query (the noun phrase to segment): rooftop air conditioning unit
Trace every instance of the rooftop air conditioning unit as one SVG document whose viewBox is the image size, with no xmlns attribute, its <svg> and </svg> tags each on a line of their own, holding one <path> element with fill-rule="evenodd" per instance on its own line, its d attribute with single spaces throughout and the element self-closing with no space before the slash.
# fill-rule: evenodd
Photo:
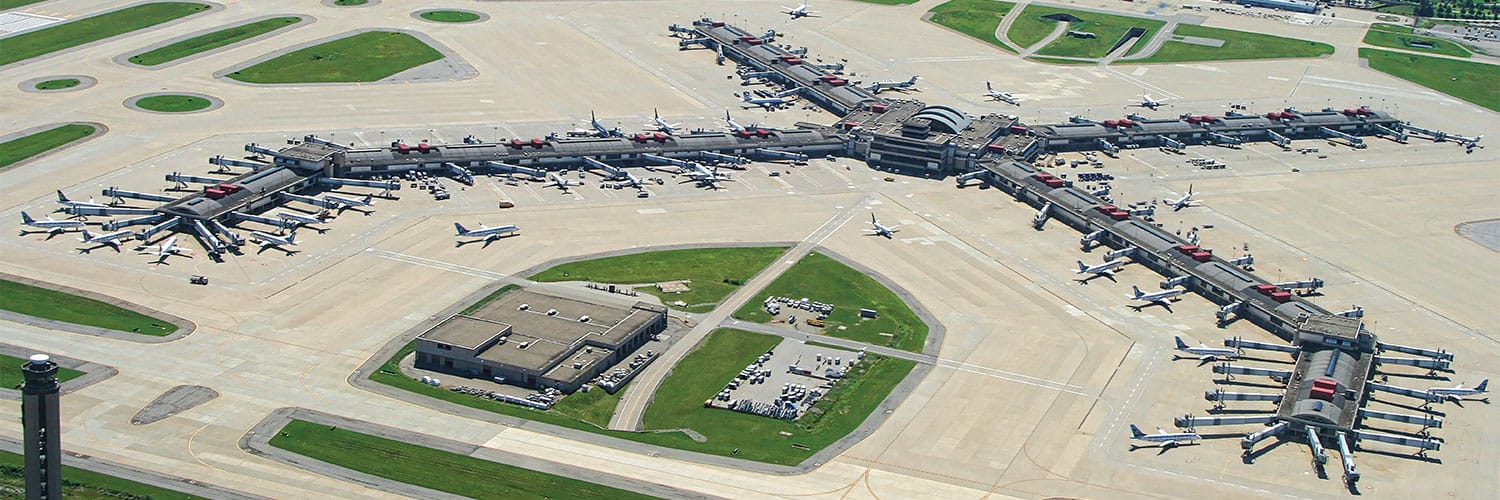
<svg viewBox="0 0 1500 500">
<path fill-rule="evenodd" d="M 523 303 L 518 306 L 518 310 L 524 311 L 529 310 L 530 306 L 527 304 Z"/>
<path fill-rule="evenodd" d="M 579 317 L 578 321 L 581 322 L 585 323 L 589 322 L 591 318 L 586 315 Z"/>
<path fill-rule="evenodd" d="M 546 315 L 550 316 L 554 316 L 558 313 L 556 309 L 549 309 L 546 311 Z"/>
</svg>

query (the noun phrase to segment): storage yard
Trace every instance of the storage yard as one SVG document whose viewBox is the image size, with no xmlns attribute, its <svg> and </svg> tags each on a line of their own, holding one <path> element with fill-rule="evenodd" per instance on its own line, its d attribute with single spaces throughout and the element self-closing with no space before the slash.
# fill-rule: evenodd
<svg viewBox="0 0 1500 500">
<path fill-rule="evenodd" d="M 1460 235 L 1458 227 L 1496 218 L 1500 152 L 1477 139 L 1495 133 L 1493 113 L 1360 67 L 1354 53 L 1364 28 L 1301 24 L 1211 13 L 1209 25 L 1331 42 L 1339 52 L 1318 63 L 1279 61 L 1114 67 L 1035 65 L 917 18 L 934 5 L 817 4 L 826 13 L 790 23 L 771 6 L 730 4 L 706 13 L 695 3 L 528 4 L 525 17 L 500 4 L 467 5 L 489 18 L 451 26 L 424 22 L 396 3 L 316 11 L 317 22 L 154 71 L 225 102 L 198 114 L 157 115 L 126 109 L 125 98 L 163 89 L 106 60 L 203 29 L 303 9 L 284 2 L 232 4 L 185 21 L 6 68 L 7 131 L 63 121 L 106 124 L 108 130 L 84 143 L 6 168 L 0 200 L 11 214 L 80 216 L 94 235 L 128 231 L 121 251 L 44 231 L 0 239 L 5 272 L 101 293 L 186 318 L 198 328 L 180 340 L 154 344 L 54 332 L 28 323 L 0 322 L 7 343 L 118 368 L 120 373 L 63 397 L 64 448 L 103 459 L 268 497 L 412 495 L 386 481 L 355 482 L 245 452 L 240 440 L 281 408 L 304 408 L 462 444 L 473 457 L 499 460 L 512 454 L 552 463 L 561 477 L 602 472 L 703 496 L 1012 497 L 1212 496 L 1236 498 L 1339 495 L 1479 497 L 1500 488 L 1489 467 L 1500 445 L 1485 405 L 1437 391 L 1496 377 L 1495 251 Z M 556 348 L 518 372 L 528 390 L 581 384 L 638 355 L 636 314 L 687 325 L 623 393 L 615 415 L 644 411 L 652 393 L 633 393 L 710 328 L 741 328 L 785 339 L 712 403 L 785 419 L 807 409 L 835 371 L 867 352 L 916 362 L 917 368 L 851 437 L 795 466 L 677 451 L 553 426 L 412 404 L 360 383 L 417 334 L 433 326 L 475 351 L 516 348 L 517 334 Z M 428 32 L 478 73 L 469 80 L 268 89 L 205 76 L 282 48 L 381 23 Z M 913 352 L 728 317 L 736 308 L 774 303 L 803 320 L 820 314 L 761 292 L 807 252 L 825 250 L 859 265 L 938 328 Z M 668 310 L 653 296 L 627 297 L 575 283 L 532 283 L 520 277 L 576 256 L 708 244 L 789 246 L 788 253 L 704 312 Z M 130 415 L 182 383 L 211 387 L 219 398 L 149 425 L 130 425 Z M 70 95 L 20 93 L 23 80 L 86 70 L 101 84 Z M 483 310 L 457 314 L 470 294 L 499 282 L 536 287 L 537 297 L 496 300 Z M 1196 445 L 1158 447 L 1131 439 L 1130 426 L 1202 433 Z M 470 245 L 454 235 L 454 221 L 471 228 L 515 225 L 519 232 Z M 622 345 L 583 347 L 581 340 L 628 322 Z M 903 81 L 917 73 L 919 91 L 865 91 L 873 81 Z M 1023 107 L 983 99 L 983 81 L 1021 96 Z M 166 246 L 171 238 L 197 257 L 135 253 L 136 245 Z M 797 103 L 764 107 L 745 102 L 794 87 Z M 1082 280 L 1077 268 L 1121 259 L 1107 278 Z M 901 230 L 884 239 L 860 233 L 872 216 Z M 1173 339 L 1233 352 L 1203 357 L 1175 349 Z M 1130 301 L 1132 289 L 1186 293 L 1144 304 Z M 70 0 L 40 5 L 84 15 L 96 10 Z M 1154 110 L 1135 104 L 1146 91 L 1165 102 Z M 573 370 L 550 385 L 525 376 Z M 0 435 L 19 438 L 20 422 L 9 419 Z M 677 124 L 675 132 L 649 131 L 656 121 Z"/>
</svg>

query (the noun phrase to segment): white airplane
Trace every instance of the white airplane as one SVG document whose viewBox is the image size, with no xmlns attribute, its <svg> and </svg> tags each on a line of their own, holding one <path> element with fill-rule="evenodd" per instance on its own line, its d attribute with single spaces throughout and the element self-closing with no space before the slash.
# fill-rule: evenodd
<svg viewBox="0 0 1500 500">
<path fill-rule="evenodd" d="M 1205 363 L 1222 360 L 1231 360 L 1239 357 L 1239 353 L 1235 349 L 1215 348 L 1211 348 L 1202 343 L 1197 347 L 1191 347 L 1182 340 L 1180 336 L 1174 337 L 1176 345 L 1175 350 L 1182 351 L 1197 356 L 1199 360 Z"/>
<path fill-rule="evenodd" d="M 986 81 L 986 91 L 983 95 L 998 101 L 1005 102 L 1010 104 L 1019 106 L 1020 104 L 1019 100 L 1011 94 L 1007 92 L 998 91 L 993 89 L 991 81 Z"/>
<path fill-rule="evenodd" d="M 311 226 L 313 224 L 322 224 L 324 221 L 316 217 L 309 216 L 293 212 L 281 211 L 276 214 L 279 219 L 291 226 L 293 229 L 301 227 L 308 227 L 316 231 L 321 234 L 328 230 L 324 228 L 319 228 Z"/>
<path fill-rule="evenodd" d="M 680 127 L 681 123 L 669 123 L 661 119 L 657 110 L 653 109 L 653 123 L 647 124 L 647 127 L 650 127 L 657 131 L 670 135 L 672 134 Z"/>
<path fill-rule="evenodd" d="M 1427 390 L 1427 393 L 1441 397 L 1444 399 L 1457 402 L 1461 397 L 1474 395 L 1487 394 L 1487 378 L 1472 388 L 1466 388 L 1461 384 L 1451 388 L 1439 387 L 1434 387 Z"/>
<path fill-rule="evenodd" d="M 1158 447 L 1164 450 L 1179 446 L 1185 444 L 1192 444 L 1201 440 L 1201 436 L 1196 433 L 1191 432 L 1175 433 L 1167 433 L 1158 428 L 1158 432 L 1154 434 L 1147 434 L 1143 432 L 1135 425 L 1131 424 L 1131 439 L 1155 443 L 1158 443 Z M 1133 451 L 1141 446 L 1132 444 L 1131 447 Z"/>
<path fill-rule="evenodd" d="M 294 254 L 298 251 L 285 248 L 288 246 L 295 246 L 298 244 L 295 239 L 296 230 L 294 229 L 284 237 L 273 234 L 257 231 L 251 231 L 251 240 L 260 246 L 260 250 L 256 253 L 264 252 L 268 248 L 276 248 L 284 252 L 288 255 Z"/>
<path fill-rule="evenodd" d="M 333 194 L 329 194 L 324 196 L 324 201 L 336 205 L 339 210 L 365 206 L 372 206 L 375 202 L 372 195 L 366 195 L 362 198 L 352 198 Z"/>
<path fill-rule="evenodd" d="M 683 182 L 695 182 L 701 187 L 706 187 L 716 190 L 721 187 L 716 183 L 723 181 L 732 181 L 733 179 L 726 175 L 718 173 L 717 167 L 710 169 L 703 166 L 697 163 L 690 163 L 682 174 L 687 176 L 688 180 Z"/>
<path fill-rule="evenodd" d="M 617 127 L 612 129 L 607 127 L 598 120 L 594 112 L 592 110 L 590 124 L 594 130 L 594 135 L 601 137 L 624 137 L 626 134 Z"/>
<path fill-rule="evenodd" d="M 1200 200 L 1192 200 L 1192 197 L 1196 194 L 1192 189 L 1192 185 L 1190 184 L 1189 190 L 1182 196 L 1174 200 L 1163 200 L 1174 209 L 1172 211 L 1179 211 L 1185 208 L 1198 206 L 1203 202 Z"/>
<path fill-rule="evenodd" d="M 813 15 L 820 11 L 810 11 L 807 4 L 804 3 L 794 8 L 792 7 L 782 6 L 782 13 L 790 15 L 792 19 L 796 19 L 804 17 L 820 17 L 822 16 Z"/>
<path fill-rule="evenodd" d="M 101 245 L 108 245 L 118 252 L 120 251 L 119 243 L 123 240 L 127 240 L 135 234 L 129 230 L 122 230 L 111 233 L 103 234 L 95 234 L 87 229 L 83 229 L 80 241 L 83 243 L 96 246 L 80 250 L 85 254 L 91 249 Z"/>
<path fill-rule="evenodd" d="M 581 181 L 565 179 L 553 172 L 548 172 L 547 176 L 548 182 L 544 185 L 548 187 L 555 186 L 565 192 L 569 192 L 569 187 L 573 186 L 582 185 Z"/>
<path fill-rule="evenodd" d="M 865 88 L 875 94 L 877 94 L 884 90 L 905 90 L 914 87 L 920 76 L 914 76 L 906 81 L 878 81 Z"/>
<path fill-rule="evenodd" d="M 1113 276 L 1119 268 L 1126 264 L 1126 261 L 1119 259 L 1114 259 L 1103 263 L 1091 266 L 1085 264 L 1080 260 L 1077 261 L 1078 269 L 1074 274 L 1088 274 L 1092 276 L 1077 280 L 1084 284 L 1091 279 L 1102 276 L 1114 281 Z"/>
<path fill-rule="evenodd" d="M 1134 310 L 1139 311 L 1145 307 L 1156 304 L 1159 304 L 1165 307 L 1169 306 L 1170 298 L 1186 293 L 1186 289 L 1177 288 L 1165 290 L 1158 292 L 1146 293 L 1142 291 L 1136 286 L 1132 285 L 1133 295 L 1128 296 L 1133 300 L 1146 302 L 1144 304 L 1129 306 Z"/>
<path fill-rule="evenodd" d="M 69 220 L 58 221 L 54 220 L 49 217 L 44 220 L 35 220 L 23 211 L 21 215 L 22 224 L 26 226 L 45 230 L 49 235 L 53 235 L 73 229 L 79 229 L 85 227 L 84 223 L 79 221 Z M 28 231 L 22 230 L 23 235 Z"/>
<path fill-rule="evenodd" d="M 761 107 L 769 111 L 785 106 L 790 105 L 796 101 L 796 97 L 783 97 L 755 98 L 751 96 L 749 92 L 744 92 L 742 95 L 743 102 L 750 105 L 742 107 L 748 108 Z"/>
<path fill-rule="evenodd" d="M 619 186 L 627 186 L 639 189 L 643 188 L 644 184 L 642 180 L 630 173 L 622 170 L 621 175 L 617 178 Z"/>
<path fill-rule="evenodd" d="M 1143 94 L 1141 100 L 1134 105 L 1154 110 L 1155 110 L 1164 104 L 1164 100 L 1154 100 L 1148 94 Z"/>
<path fill-rule="evenodd" d="M 137 253 L 142 254 L 148 253 L 157 255 L 157 259 L 154 263 L 163 264 L 170 255 L 181 255 L 190 258 L 192 257 L 192 251 L 176 244 L 178 237 L 174 235 L 159 245 L 141 246 L 134 249 Z"/>
<path fill-rule="evenodd" d="M 107 205 L 96 203 L 92 197 L 86 202 L 71 200 L 65 196 L 61 190 L 57 190 L 58 203 L 66 207 L 106 208 L 107 208 Z"/>
<path fill-rule="evenodd" d="M 495 227 L 488 227 L 482 224 L 478 229 L 470 229 L 466 228 L 459 223 L 455 222 L 454 225 L 457 232 L 456 237 L 481 238 L 487 244 L 508 234 L 513 234 L 519 232 L 519 227 L 515 225 L 507 225 Z M 457 244 L 462 245 L 464 241 Z"/>
<path fill-rule="evenodd" d="M 872 228 L 862 230 L 869 235 L 878 236 L 882 236 L 888 239 L 892 239 L 894 233 L 899 231 L 900 225 L 886 226 L 878 222 L 878 221 L 873 213 L 870 223 Z"/>
</svg>

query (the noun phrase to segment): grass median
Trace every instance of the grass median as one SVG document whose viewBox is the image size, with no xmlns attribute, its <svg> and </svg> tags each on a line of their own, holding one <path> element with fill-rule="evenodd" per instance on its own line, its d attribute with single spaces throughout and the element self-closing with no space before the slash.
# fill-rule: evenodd
<svg viewBox="0 0 1500 500">
<path fill-rule="evenodd" d="M 763 307 L 763 300 L 770 295 L 834 304 L 834 310 L 825 320 L 824 334 L 914 352 L 922 352 L 929 328 L 895 293 L 865 274 L 825 255 L 814 252 L 800 260 L 736 312 L 733 317 L 743 320 L 765 323 L 773 318 Z M 879 316 L 873 319 L 863 318 L 858 314 L 861 308 L 874 309 Z"/>
<path fill-rule="evenodd" d="M 19 389 L 24 380 L 20 367 L 29 362 L 28 360 L 0 354 L 0 387 L 12 389 Z M 84 375 L 84 372 L 62 367 L 58 367 L 56 377 L 60 384 Z"/>
<path fill-rule="evenodd" d="M 167 45 L 129 58 L 129 62 L 145 66 L 155 66 L 203 52 L 219 48 L 271 32 L 300 22 L 301 18 L 293 16 L 275 18 L 234 26 Z"/>
<path fill-rule="evenodd" d="M 209 5 L 193 2 L 158 2 L 138 5 L 115 11 L 63 23 L 5 38 L 4 42 L 5 49 L 0 52 L 0 66 L 127 33 L 205 11 L 211 9 Z"/>
<path fill-rule="evenodd" d="M 671 307 L 692 312 L 707 312 L 766 267 L 786 251 L 786 247 L 723 247 L 719 248 L 695 248 L 654 251 L 607 257 L 558 265 L 533 275 L 530 279 L 541 282 L 580 281 L 620 284 L 649 284 L 636 289 L 659 297 Z M 663 293 L 651 283 L 690 279 L 689 291 L 678 293 Z M 682 301 L 687 306 L 675 306 L 670 303 Z"/>
<path fill-rule="evenodd" d="M 68 78 L 70 79 L 59 79 L 43 81 L 34 85 L 34 89 L 39 90 L 57 90 L 75 87 L 81 84 L 81 80 Z"/>
<path fill-rule="evenodd" d="M 65 465 L 62 469 L 62 497 L 82 499 L 140 499 L 163 500 L 188 500 L 202 498 L 196 496 Z M 9 496 L 10 491 L 20 492 L 25 490 L 24 471 L 24 459 L 22 455 L 0 450 L 0 498 L 21 498 L 21 495 Z"/>
<path fill-rule="evenodd" d="M 1132 28 L 1144 28 L 1146 33 L 1131 43 L 1135 46 L 1127 51 L 1133 53 L 1141 48 L 1165 23 L 1159 20 L 1130 16 L 1106 14 L 1098 12 L 1058 8 L 1031 4 L 1024 9 L 1007 34 L 1015 43 L 1021 44 L 1017 37 L 1027 40 L 1027 45 L 1035 44 L 1052 32 L 1059 21 L 1042 17 L 1055 14 L 1069 15 L 1082 21 L 1068 23 L 1067 30 L 1094 34 L 1095 38 L 1078 38 L 1064 34 L 1036 52 L 1039 55 L 1065 57 L 1104 58 L 1118 41 Z"/>
<path fill-rule="evenodd" d="M 443 54 L 410 34 L 390 31 L 371 31 L 357 34 L 301 49 L 228 74 L 229 78 L 249 83 L 270 84 L 374 82 L 418 66 L 442 59 Z"/>
<path fill-rule="evenodd" d="M 1433 37 L 1416 35 L 1411 27 L 1378 23 L 1371 26 L 1364 36 L 1363 43 L 1376 46 L 1466 58 L 1470 58 L 1473 54 L 1460 44 L 1454 42 Z"/>
<path fill-rule="evenodd" d="M 1360 48 L 1359 53 L 1360 57 L 1367 60 L 1370 68 L 1432 89 L 1495 111 L 1500 111 L 1500 65 L 1490 64 L 1367 48 Z"/>
<path fill-rule="evenodd" d="M 1118 62 L 1125 63 L 1151 63 L 1297 58 L 1317 57 L 1334 53 L 1335 48 L 1327 43 L 1218 28 L 1190 25 L 1178 25 L 1173 34 L 1177 36 L 1222 40 L 1223 44 L 1217 47 L 1178 41 L 1169 41 L 1163 44 L 1156 53 L 1144 59 Z"/>
<path fill-rule="evenodd" d="M 0 144 L 0 170 L 21 161 L 89 136 L 98 131 L 93 125 L 69 124 L 50 129 L 14 139 Z M 4 298 L 0 295 L 0 303 L 6 302 Z"/>
<path fill-rule="evenodd" d="M 445 23 L 466 23 L 476 21 L 481 19 L 480 15 L 472 12 L 448 10 L 439 10 L 435 11 L 430 11 L 420 14 L 421 18 L 431 21 Z"/>
<path fill-rule="evenodd" d="M 1001 22 L 1014 6 L 1014 3 L 988 0 L 950 0 L 931 9 L 930 21 L 957 31 L 1000 48 L 1004 51 L 1014 53 L 1012 49 L 998 40 L 995 34 Z"/>
<path fill-rule="evenodd" d="M 7 280 L 0 280 L 0 309 L 35 317 L 82 325 L 155 336 L 169 335 L 178 329 L 177 325 L 97 300 Z"/>
<path fill-rule="evenodd" d="M 603 498 L 615 499 L 654 498 L 649 496 L 581 480 L 532 470 L 459 454 L 301 420 L 291 420 L 269 442 L 271 446 L 345 468 L 404 483 L 472 498 L 487 499 L 543 498 L 588 500 Z"/>
</svg>

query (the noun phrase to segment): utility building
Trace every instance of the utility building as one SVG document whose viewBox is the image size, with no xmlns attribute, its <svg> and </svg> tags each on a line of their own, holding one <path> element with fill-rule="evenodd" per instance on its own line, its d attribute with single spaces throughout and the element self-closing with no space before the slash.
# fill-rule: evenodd
<svg viewBox="0 0 1500 500">
<path fill-rule="evenodd" d="M 416 367 L 463 376 L 488 379 L 533 389 L 550 388 L 572 392 L 614 364 L 631 356 L 633 352 L 666 328 L 666 308 L 639 302 L 628 308 L 591 303 L 527 290 L 516 290 L 505 294 L 471 313 L 454 315 L 416 338 Z"/>
</svg>

